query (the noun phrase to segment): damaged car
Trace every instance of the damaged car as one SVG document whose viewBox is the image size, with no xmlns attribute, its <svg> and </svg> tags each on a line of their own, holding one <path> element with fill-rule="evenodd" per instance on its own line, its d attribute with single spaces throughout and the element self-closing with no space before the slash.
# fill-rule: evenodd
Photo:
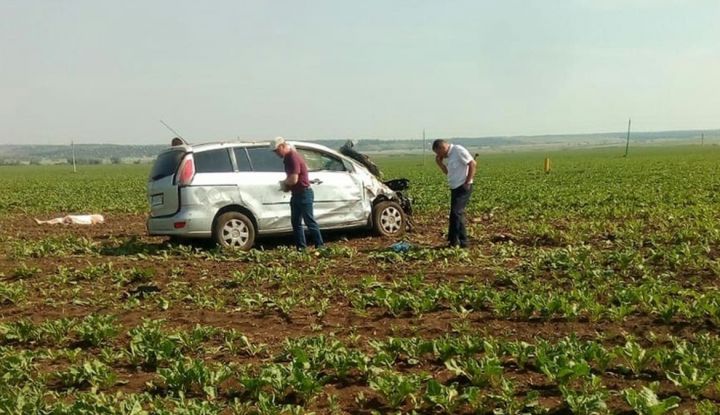
<svg viewBox="0 0 720 415">
<path fill-rule="evenodd" d="M 181 144 L 169 148 L 159 154 L 151 170 L 148 185 L 148 200 L 151 208 L 146 227 L 149 234 L 179 238 L 211 238 L 220 246 L 246 250 L 253 247 L 258 237 L 291 233 L 289 194 L 280 189 L 279 182 L 285 178 L 283 162 L 263 143 L 220 142 L 195 145 Z M 305 159 L 308 167 L 310 182 L 315 194 L 314 214 L 322 230 L 368 227 L 383 236 L 398 237 L 411 227 L 412 202 L 404 192 L 409 184 L 405 178 L 382 182 L 379 170 L 367 157 L 357 152 L 347 144 L 338 152 L 321 145 L 307 142 L 290 142 Z"/>
</svg>

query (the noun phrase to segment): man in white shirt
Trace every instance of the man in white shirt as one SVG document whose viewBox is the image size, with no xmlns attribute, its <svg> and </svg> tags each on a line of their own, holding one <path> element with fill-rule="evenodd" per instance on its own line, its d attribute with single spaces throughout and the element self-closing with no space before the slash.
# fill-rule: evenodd
<svg viewBox="0 0 720 415">
<path fill-rule="evenodd" d="M 448 236 L 449 246 L 453 247 L 458 246 L 465 248 L 469 246 L 466 230 L 464 212 L 472 192 L 472 186 L 477 164 L 467 149 L 457 144 L 451 144 L 441 139 L 436 139 L 432 145 L 432 149 L 436 156 L 436 162 L 441 171 L 447 176 L 449 186 L 451 190 L 451 201 Z"/>
</svg>

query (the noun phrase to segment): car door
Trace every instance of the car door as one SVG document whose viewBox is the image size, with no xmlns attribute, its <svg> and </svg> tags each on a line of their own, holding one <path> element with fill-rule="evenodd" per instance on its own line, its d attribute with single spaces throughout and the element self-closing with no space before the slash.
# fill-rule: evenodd
<svg viewBox="0 0 720 415">
<path fill-rule="evenodd" d="M 238 186 L 245 204 L 251 206 L 257 206 L 254 210 L 258 224 L 259 232 L 264 233 L 291 229 L 290 216 L 290 193 L 282 191 L 278 183 L 286 177 L 282 159 L 273 152 L 266 146 L 260 147 L 239 147 L 235 149 L 235 156 L 238 166 L 242 166 L 242 160 L 246 160 L 249 164 L 252 172 L 238 172 Z"/>
<path fill-rule="evenodd" d="M 176 173 L 182 159 L 186 153 L 186 147 L 174 147 L 163 152 L 159 155 L 153 165 L 150 175 L 147 187 L 147 193 L 150 206 L 150 216 L 155 217 L 169 216 L 175 214 L 180 208 L 180 201 L 178 197 L 178 187 L 176 183 Z"/>
<path fill-rule="evenodd" d="M 304 158 L 308 167 L 309 178 L 314 194 L 314 211 L 315 217 L 320 225 L 326 227 L 340 227 L 368 221 L 363 206 L 363 189 L 361 180 L 355 175 L 341 159 L 334 155 L 314 149 L 299 147 L 298 151 Z"/>
</svg>

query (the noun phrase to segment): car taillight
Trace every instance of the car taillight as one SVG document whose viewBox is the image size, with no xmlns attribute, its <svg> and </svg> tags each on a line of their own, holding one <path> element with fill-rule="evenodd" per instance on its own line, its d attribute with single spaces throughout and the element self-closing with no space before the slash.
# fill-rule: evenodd
<svg viewBox="0 0 720 415">
<path fill-rule="evenodd" d="M 178 175 L 177 184 L 180 186 L 189 185 L 194 177 L 195 171 L 194 160 L 192 154 L 187 154 L 181 163 L 178 171 Z"/>
</svg>

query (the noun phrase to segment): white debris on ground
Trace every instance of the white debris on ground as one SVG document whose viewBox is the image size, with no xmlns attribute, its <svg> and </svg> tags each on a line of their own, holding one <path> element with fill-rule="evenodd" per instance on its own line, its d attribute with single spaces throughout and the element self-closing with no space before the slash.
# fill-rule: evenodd
<svg viewBox="0 0 720 415">
<path fill-rule="evenodd" d="M 43 224 L 63 224 L 67 225 L 69 224 L 88 225 L 101 224 L 105 222 L 103 215 L 99 214 L 88 214 L 84 215 L 68 215 L 48 220 L 40 220 L 36 218 L 34 220 L 38 225 Z"/>
</svg>

